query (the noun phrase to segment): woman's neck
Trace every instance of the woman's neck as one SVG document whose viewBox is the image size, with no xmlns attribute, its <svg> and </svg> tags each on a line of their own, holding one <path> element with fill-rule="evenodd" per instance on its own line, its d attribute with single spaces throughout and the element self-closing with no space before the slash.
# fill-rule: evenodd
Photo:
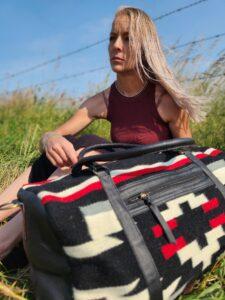
<svg viewBox="0 0 225 300">
<path fill-rule="evenodd" d="M 145 86 L 147 82 L 147 78 L 146 80 L 145 78 L 143 83 L 140 78 L 136 75 L 130 74 L 119 74 L 118 72 L 117 76 L 116 85 L 120 92 L 124 95 L 129 97 L 135 95 L 142 90 Z"/>
</svg>

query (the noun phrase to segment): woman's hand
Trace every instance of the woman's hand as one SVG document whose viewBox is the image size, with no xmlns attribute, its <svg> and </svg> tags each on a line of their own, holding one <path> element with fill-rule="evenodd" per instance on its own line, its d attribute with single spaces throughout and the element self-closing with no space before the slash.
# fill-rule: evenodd
<svg viewBox="0 0 225 300">
<path fill-rule="evenodd" d="M 43 135 L 43 136 L 41 140 L 41 145 L 42 149 L 46 152 L 47 157 L 54 166 L 60 167 L 71 166 L 77 162 L 77 154 L 71 142 L 70 142 L 60 134 L 53 132 L 48 132 Z"/>
</svg>

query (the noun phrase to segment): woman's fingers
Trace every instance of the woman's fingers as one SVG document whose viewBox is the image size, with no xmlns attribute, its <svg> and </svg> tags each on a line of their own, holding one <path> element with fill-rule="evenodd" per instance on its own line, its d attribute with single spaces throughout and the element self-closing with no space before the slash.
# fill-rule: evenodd
<svg viewBox="0 0 225 300">
<path fill-rule="evenodd" d="M 77 159 L 76 152 L 72 146 L 72 148 L 68 147 L 66 147 L 65 151 L 64 148 L 52 148 L 47 151 L 46 150 L 46 155 L 53 165 L 60 167 L 69 166 L 70 166 L 77 162 Z"/>
<path fill-rule="evenodd" d="M 62 143 L 61 147 L 62 146 L 61 152 L 62 151 L 64 155 L 64 161 L 65 161 L 67 166 L 70 166 L 76 163 L 77 161 L 77 153 L 73 146 L 73 144 L 65 139 L 66 140 Z"/>
<path fill-rule="evenodd" d="M 70 166 L 76 163 L 77 161 L 77 155 L 76 151 L 73 146 L 73 144 L 63 137 L 61 135 L 61 137 L 54 138 L 56 137 L 49 138 L 46 142 L 45 150 L 47 158 L 48 158 L 53 165 L 59 167 Z"/>
<path fill-rule="evenodd" d="M 59 155 L 52 150 L 50 148 L 47 152 L 46 150 L 46 155 L 47 157 L 54 166 L 59 167 L 63 166 L 63 162 Z"/>
<path fill-rule="evenodd" d="M 70 165 L 70 166 L 75 164 L 76 162 L 77 164 L 77 153 L 72 144 L 72 143 L 69 142 L 63 145 L 63 149 L 67 156 L 68 161 L 68 165 Z"/>
<path fill-rule="evenodd" d="M 63 147 L 63 143 L 61 144 L 57 144 L 59 143 L 55 144 L 54 144 L 51 149 L 53 151 L 59 156 L 62 161 L 62 162 L 64 165 L 68 164 L 68 158 L 66 152 L 65 152 Z"/>
<path fill-rule="evenodd" d="M 53 156 L 53 158 L 60 167 L 65 166 L 70 166 L 76 163 L 77 161 L 77 155 L 75 150 L 72 144 L 66 140 L 61 143 L 62 144 L 57 144 L 53 145 L 51 149 L 51 153 Z"/>
</svg>

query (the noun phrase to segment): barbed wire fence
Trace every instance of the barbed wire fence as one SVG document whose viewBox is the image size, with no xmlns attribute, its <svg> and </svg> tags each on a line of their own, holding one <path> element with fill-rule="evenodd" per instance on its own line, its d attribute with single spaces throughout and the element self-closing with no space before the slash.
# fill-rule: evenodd
<svg viewBox="0 0 225 300">
<path fill-rule="evenodd" d="M 56 62 L 61 61 L 66 58 L 70 57 L 81 52 L 96 46 L 105 42 L 109 39 L 107 38 L 103 39 L 79 48 L 65 53 L 58 56 L 34 65 L 14 73 L 4 76 L 0 78 L 0 82 L 10 79 L 14 79 L 16 77 L 32 72 L 36 70 L 47 66 Z M 107 66 L 101 66 L 101 67 L 89 69 L 85 71 L 71 74 L 67 74 L 60 77 L 37 83 L 20 89 L 20 90 L 24 90 L 31 87 L 35 88 L 69 79 L 78 77 L 95 72 L 102 70 L 111 69 Z M 180 44 L 179 45 L 171 46 L 164 51 L 165 54 L 170 54 L 172 51 L 190 46 L 195 46 L 203 42 L 204 42 L 221 38 L 225 36 L 225 32 L 221 33 L 218 33 L 214 35 L 199 39 Z M 184 10 L 198 5 L 209 0 L 201 0 L 188 4 L 190 5 L 183 6 L 171 11 L 165 13 L 157 17 L 153 18 L 154 21 L 159 21 L 169 16 L 179 13 Z M 224 77 L 224 73 L 219 74 L 207 74 L 199 76 L 200 77 L 187 78 L 186 81 L 200 80 L 204 80 L 210 78 Z"/>
</svg>

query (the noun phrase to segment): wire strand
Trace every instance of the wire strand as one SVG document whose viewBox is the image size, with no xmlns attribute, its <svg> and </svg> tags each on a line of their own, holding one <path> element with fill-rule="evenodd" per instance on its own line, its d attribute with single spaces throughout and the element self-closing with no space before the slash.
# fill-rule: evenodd
<svg viewBox="0 0 225 300">
<path fill-rule="evenodd" d="M 54 79 L 42 82 L 19 89 L 19 91 L 27 89 L 33 87 L 33 88 L 46 85 L 57 82 L 73 78 L 77 77 L 91 73 L 102 70 L 110 68 L 106 66 L 102 66 L 104 67 L 100 67 L 88 70 L 83 72 L 76 73 L 70 74 L 72 75 L 67 75 Z"/>
<path fill-rule="evenodd" d="M 195 40 L 188 42 L 175 46 L 170 46 L 168 50 L 165 51 L 167 52 L 169 52 L 167 51 L 177 49 L 188 46 L 189 45 L 193 45 L 203 42 L 211 40 L 225 36 L 225 33 L 220 33 L 222 34 L 217 34 L 209 37 L 198 39 L 200 40 Z"/>
<path fill-rule="evenodd" d="M 66 80 L 84 75 L 101 70 L 105 69 L 109 69 L 109 67 L 105 66 L 101 67 L 100 67 L 93 69 L 88 70 L 83 72 L 71 74 L 72 75 L 66 75 L 52 80 L 41 82 L 36 84 L 21 88 L 22 89 L 17 89 L 18 92 L 18 90 L 20 91 L 25 90 L 30 88 L 34 88 L 57 82 L 61 81 Z M 213 78 L 221 77 L 225 76 L 225 72 L 221 74 L 205 74 L 205 75 L 192 78 L 187 78 L 180 81 L 181 82 L 185 82 L 199 80 L 203 80 Z"/>
<path fill-rule="evenodd" d="M 162 19 L 171 15 L 182 11 L 189 8 L 200 4 L 209 0 L 198 0 L 200 1 L 196 1 L 190 4 L 183 7 L 181 7 L 172 11 L 166 13 L 160 16 L 153 19 L 155 21 L 161 20 Z"/>
<path fill-rule="evenodd" d="M 88 49 L 97 45 L 107 40 L 108 39 L 106 39 L 88 45 L 86 46 L 64 54 L 43 62 L 39 64 L 37 64 L 32 67 L 24 69 L 13 74 L 9 75 L 5 77 L 0 78 L 0 82 L 1 81 L 19 76 L 20 75 L 33 71 L 37 69 L 53 63 L 59 61 L 57 60 L 63 59 L 67 57 L 71 56 L 84 50 Z"/>
<path fill-rule="evenodd" d="M 77 49 L 58 56 L 35 65 L 14 73 L 0 78 L 0 82 L 12 78 L 31 72 L 37 69 L 41 68 L 58 61 L 68 57 L 76 54 L 80 52 L 100 44 L 103 43 L 109 39 L 107 38 L 98 41 L 83 47 Z M 154 21 L 158 21 L 173 14 L 180 12 L 186 9 L 197 5 L 208 0 L 199 0 L 188 5 L 163 14 L 155 18 L 153 18 Z"/>
<path fill-rule="evenodd" d="M 192 78 L 188 78 L 183 81 L 189 81 L 202 80 L 214 78 L 224 77 L 225 76 L 225 72 L 221 74 L 207 74 L 205 75 Z"/>
</svg>

